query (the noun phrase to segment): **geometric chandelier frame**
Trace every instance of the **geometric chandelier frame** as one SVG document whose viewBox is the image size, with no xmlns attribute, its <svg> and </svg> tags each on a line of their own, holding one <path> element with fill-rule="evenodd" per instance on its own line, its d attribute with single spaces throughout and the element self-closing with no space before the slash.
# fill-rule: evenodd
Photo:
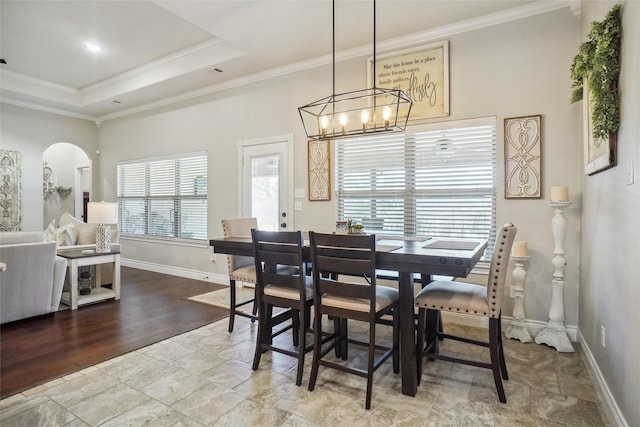
<svg viewBox="0 0 640 427">
<path fill-rule="evenodd" d="M 335 94 L 335 0 L 333 0 L 333 91 L 331 95 L 298 108 L 303 125 L 308 138 L 312 140 L 319 140 L 338 139 L 377 133 L 403 132 L 406 128 L 413 102 L 404 92 L 398 89 L 380 88 L 375 86 L 376 66 L 376 0 L 373 1 L 374 7 L 373 67 L 374 87 L 339 94 Z"/>
</svg>

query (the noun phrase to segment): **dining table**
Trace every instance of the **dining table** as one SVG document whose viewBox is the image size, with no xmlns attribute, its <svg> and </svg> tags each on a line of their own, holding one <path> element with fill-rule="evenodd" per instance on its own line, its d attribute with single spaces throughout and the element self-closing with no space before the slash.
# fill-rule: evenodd
<svg viewBox="0 0 640 427">
<path fill-rule="evenodd" d="M 426 238 L 376 237 L 376 268 L 392 273 L 392 277 L 398 281 L 399 298 L 400 354 L 402 393 L 414 397 L 417 392 L 418 377 L 416 361 L 416 342 L 414 312 L 414 279 L 419 276 L 423 286 L 428 285 L 433 275 L 440 275 L 458 277 L 466 277 L 482 257 L 487 246 L 487 239 Z M 209 245 L 213 247 L 213 252 L 230 255 L 253 256 L 252 239 L 248 236 L 209 239 Z M 311 262 L 309 243 L 306 238 L 303 253 L 305 261 Z"/>
</svg>

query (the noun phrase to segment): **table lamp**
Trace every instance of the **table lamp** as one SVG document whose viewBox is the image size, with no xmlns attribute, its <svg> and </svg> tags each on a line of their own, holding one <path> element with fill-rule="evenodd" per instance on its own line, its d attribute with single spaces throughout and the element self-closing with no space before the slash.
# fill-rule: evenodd
<svg viewBox="0 0 640 427">
<path fill-rule="evenodd" d="M 117 224 L 118 220 L 117 203 L 103 202 L 88 202 L 88 223 L 98 224 L 96 235 L 96 252 L 111 252 L 111 229 L 110 224 Z"/>
</svg>

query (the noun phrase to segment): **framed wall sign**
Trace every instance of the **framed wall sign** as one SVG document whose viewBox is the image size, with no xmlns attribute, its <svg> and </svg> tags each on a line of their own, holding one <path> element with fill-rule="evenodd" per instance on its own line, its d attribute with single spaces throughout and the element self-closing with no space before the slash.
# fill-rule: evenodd
<svg viewBox="0 0 640 427">
<path fill-rule="evenodd" d="M 596 173 L 612 167 L 616 165 L 616 158 L 617 134 L 611 131 L 606 138 L 594 138 L 592 117 L 593 107 L 593 102 L 590 96 L 587 79 L 588 78 L 584 78 L 583 91 L 583 122 L 584 144 L 585 170 L 585 175 L 592 175 Z"/>
<path fill-rule="evenodd" d="M 331 199 L 330 159 L 330 144 L 328 140 L 313 140 L 308 142 L 308 196 L 310 201 L 326 201 Z"/>
<path fill-rule="evenodd" d="M 384 88 L 400 89 L 408 95 L 413 101 L 410 120 L 449 116 L 449 72 L 448 41 L 443 41 L 416 48 L 376 56 L 376 76 L 373 76 L 373 57 L 369 58 L 368 74 L 369 86 Z M 406 112 L 401 111 L 400 116 L 406 117 Z"/>
<path fill-rule="evenodd" d="M 542 178 L 541 160 L 542 156 L 542 148 L 541 115 L 508 118 L 504 119 L 505 187 L 505 199 L 518 199 L 541 198 Z"/>
</svg>

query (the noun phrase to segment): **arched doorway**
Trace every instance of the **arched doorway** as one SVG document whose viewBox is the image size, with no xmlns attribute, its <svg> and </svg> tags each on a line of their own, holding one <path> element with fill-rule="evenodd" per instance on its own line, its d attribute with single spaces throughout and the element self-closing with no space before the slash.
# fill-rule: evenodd
<svg viewBox="0 0 640 427">
<path fill-rule="evenodd" d="M 51 145 L 43 154 L 43 197 L 44 201 L 43 224 L 44 229 L 54 219 L 58 220 L 63 213 L 67 212 L 80 219 L 86 220 L 86 204 L 89 200 L 92 186 L 91 177 L 91 170 L 92 164 L 91 160 L 83 150 L 74 144 L 62 142 Z"/>
</svg>

